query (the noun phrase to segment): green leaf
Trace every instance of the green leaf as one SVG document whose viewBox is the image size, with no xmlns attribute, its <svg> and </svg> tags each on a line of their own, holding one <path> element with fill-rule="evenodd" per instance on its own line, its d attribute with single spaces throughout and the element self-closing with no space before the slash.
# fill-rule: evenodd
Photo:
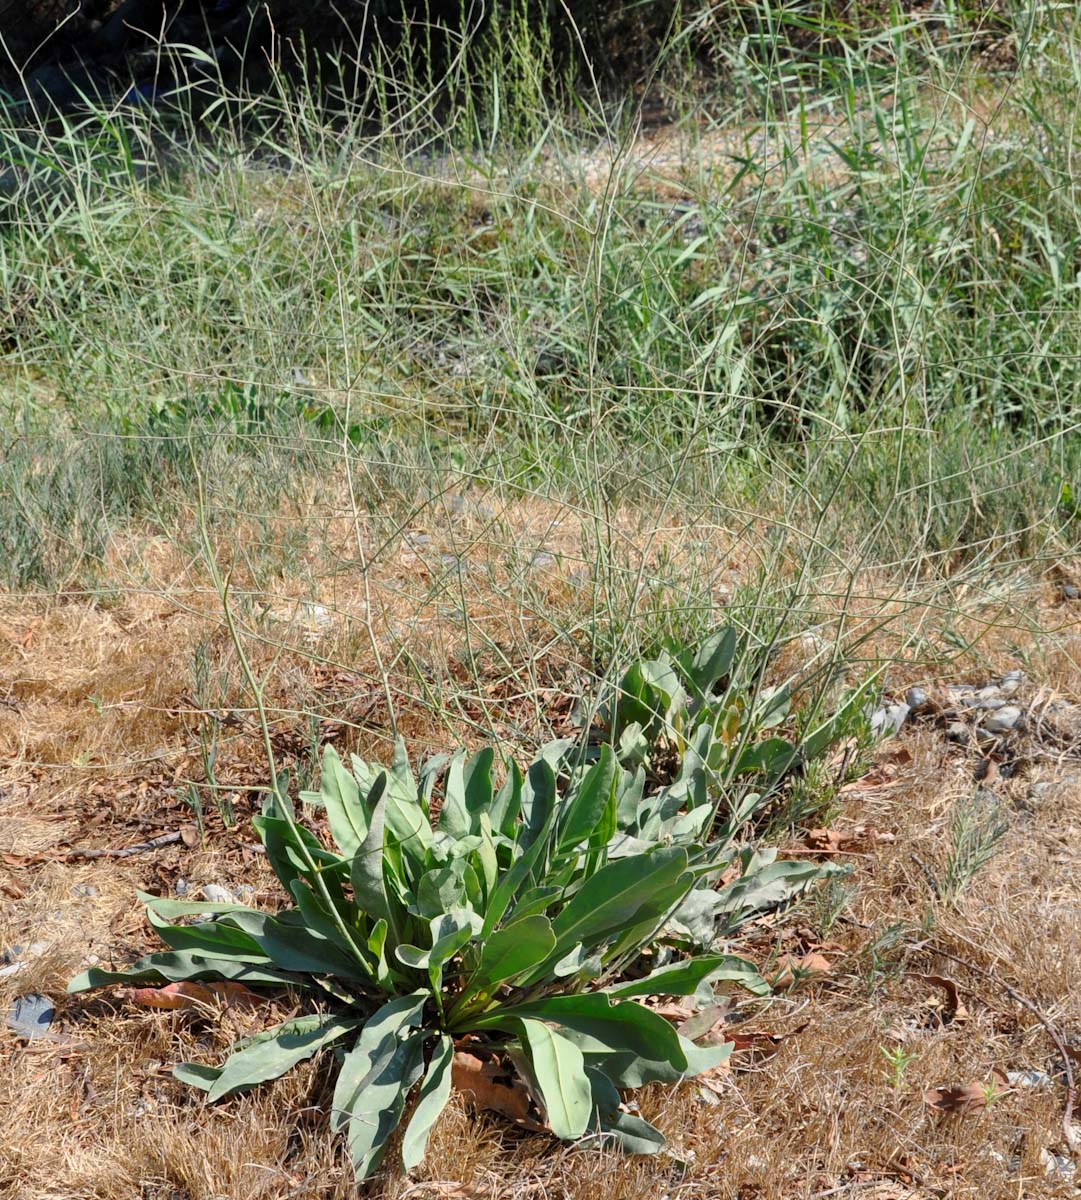
<svg viewBox="0 0 1081 1200">
<path fill-rule="evenodd" d="M 405 1169 L 409 1171 L 420 1165 L 424 1157 L 430 1130 L 446 1105 L 451 1092 L 454 1045 L 452 1038 L 443 1033 L 432 1057 L 418 1095 L 418 1100 L 402 1139 L 402 1156 Z"/>
<path fill-rule="evenodd" d="M 544 824 L 509 870 L 505 873 L 497 886 L 488 898 L 481 938 L 486 939 L 501 921 L 518 889 L 525 883 L 546 846 L 556 815 L 556 807 L 553 802 L 548 808 Z"/>
<path fill-rule="evenodd" d="M 513 838 L 518 817 L 521 811 L 523 784 L 523 776 L 516 762 L 510 760 L 506 779 L 493 799 L 491 807 L 491 821 L 493 829 L 509 838 Z"/>
<path fill-rule="evenodd" d="M 293 972 L 332 975 L 354 980 L 367 981 L 371 978 L 368 966 L 310 927 L 300 911 L 292 908 L 274 917 L 264 913 L 235 913 L 227 917 L 253 939 L 278 968 Z"/>
<path fill-rule="evenodd" d="M 798 750 L 783 738 L 770 738 L 746 747 L 738 755 L 732 773 L 736 775 L 754 772 L 763 772 L 771 778 L 777 778 L 790 768 L 798 756 Z"/>
<path fill-rule="evenodd" d="M 484 941 L 477 966 L 456 1007 L 460 1007 L 474 995 L 491 993 L 497 985 L 528 971 L 547 958 L 555 944 L 555 936 L 550 921 L 544 916 L 537 915 L 526 918 L 494 932 Z"/>
<path fill-rule="evenodd" d="M 234 959 L 218 958 L 186 950 L 155 953 L 140 960 L 124 971 L 110 971 L 95 967 L 75 977 L 68 985 L 68 993 L 74 993 L 118 983 L 197 981 L 207 979 L 237 980 L 253 986 L 269 985 L 305 988 L 311 985 L 305 979 L 273 968 L 267 959 L 267 965 L 249 963 Z"/>
<path fill-rule="evenodd" d="M 577 1139 L 587 1130 L 592 1107 L 592 1090 L 586 1076 L 583 1056 L 578 1047 L 540 1021 L 526 1018 L 519 1022 L 524 1045 L 529 1057 L 545 1108 L 549 1126 L 556 1135 L 565 1139 Z"/>
<path fill-rule="evenodd" d="M 558 941 L 552 956 L 559 959 L 579 941 L 588 950 L 655 916 L 659 920 L 670 904 L 669 891 L 680 882 L 686 871 L 688 861 L 686 851 L 679 847 L 661 847 L 642 854 L 620 859 L 609 863 L 588 879 L 552 923 Z M 688 874 L 685 888 L 690 887 L 693 880 Z M 660 897 L 664 905 L 658 908 Z"/>
<path fill-rule="evenodd" d="M 260 912 L 263 911 L 250 905 L 238 904 L 221 904 L 197 901 L 183 901 L 157 897 L 138 890 L 137 895 L 138 899 L 157 915 L 168 919 L 192 915 L 215 914 L 224 914 L 234 912 Z"/>
<path fill-rule="evenodd" d="M 247 934 L 233 925 L 223 922 L 204 922 L 193 925 L 173 925 L 157 916 L 152 908 L 148 908 L 147 918 L 163 942 L 174 950 L 190 950 L 218 957 L 224 957 L 252 963 L 266 963 L 267 957 L 256 941 Z"/>
<path fill-rule="evenodd" d="M 368 798 L 375 800 L 365 838 L 350 865 L 350 879 L 358 908 L 373 918 L 387 920 L 392 926 L 390 903 L 387 895 L 384 877 L 385 822 L 387 802 L 387 775 L 381 772 L 372 788 Z"/>
<path fill-rule="evenodd" d="M 404 742 L 400 736 L 396 739 L 394 758 L 387 776 L 386 789 L 387 799 L 385 822 L 390 841 L 401 849 L 415 864 L 423 863 L 432 844 L 433 834 L 427 810 L 421 802 L 419 790 L 410 768 Z"/>
<path fill-rule="evenodd" d="M 422 1067 L 423 1047 L 430 1034 L 425 1031 L 413 1032 L 423 1022 L 423 1009 L 428 998 L 425 992 L 415 992 L 389 1001 L 368 1020 L 352 1049 L 345 1055 L 335 1088 L 332 1102 L 331 1125 L 335 1131 L 345 1130 L 354 1171 L 358 1179 L 366 1177 L 378 1164 L 388 1139 L 400 1120 L 408 1092 L 419 1077 Z"/>
<path fill-rule="evenodd" d="M 617 1089 L 603 1072 L 588 1066 L 586 1072 L 592 1089 L 593 1109 L 591 1128 L 615 1143 L 623 1152 L 630 1154 L 653 1154 L 664 1148 L 665 1140 L 661 1132 L 642 1118 L 623 1111 Z"/>
<path fill-rule="evenodd" d="M 444 783 L 444 797 L 438 820 L 438 829 L 456 839 L 463 838 L 472 832 L 470 815 L 467 808 L 463 766 L 465 759 L 465 750 L 454 754 L 447 770 Z"/>
<path fill-rule="evenodd" d="M 357 781 L 342 763 L 335 749 L 328 744 L 324 752 L 319 796 L 325 806 L 331 833 L 342 854 L 351 859 L 358 851 L 367 836 L 368 817 L 361 799 Z"/>
<path fill-rule="evenodd" d="M 431 1035 L 425 1031 L 414 1033 L 401 1042 L 391 1039 L 382 1045 L 370 1071 L 349 1102 L 346 1138 L 355 1177 L 358 1181 L 368 1177 L 379 1165 L 388 1140 L 400 1122 L 409 1093 L 423 1071 L 423 1049 Z"/>
<path fill-rule="evenodd" d="M 267 1033 L 266 1037 L 233 1054 L 224 1065 L 220 1075 L 208 1089 L 207 1100 L 212 1102 L 265 1081 L 277 1078 L 293 1066 L 306 1059 L 360 1026 L 360 1021 L 325 1017 L 313 1028 L 308 1017 L 286 1022 Z"/>
<path fill-rule="evenodd" d="M 714 633 L 690 656 L 679 656 L 679 661 L 695 690 L 696 699 L 701 699 L 710 693 L 716 683 L 729 673 L 736 651 L 738 642 L 735 628 L 727 627 Z"/>
<path fill-rule="evenodd" d="M 172 1074 L 175 1079 L 205 1092 L 209 1090 L 221 1075 L 223 1068 L 192 1062 L 183 1062 L 175 1065 L 172 1069 Z"/>
<path fill-rule="evenodd" d="M 701 983 L 724 979 L 740 982 L 755 994 L 766 995 L 772 991 L 750 962 L 733 956 L 717 954 L 688 959 L 659 968 L 644 978 L 610 986 L 603 989 L 606 994 L 615 998 L 626 998 L 648 995 L 684 996 L 694 994 Z"/>
<path fill-rule="evenodd" d="M 616 763 L 611 748 L 606 745 L 601 747 L 598 761 L 586 772 L 565 804 L 559 827 L 558 845 L 561 851 L 574 847 L 587 840 L 605 815 L 611 801 L 615 784 Z"/>
<path fill-rule="evenodd" d="M 493 800 L 492 768 L 494 761 L 494 751 L 492 747 L 484 747 L 469 759 L 464 768 L 464 786 L 465 806 L 470 818 L 470 832 L 479 832 L 479 815 L 490 813 Z"/>
<path fill-rule="evenodd" d="M 542 757 L 529 766 L 522 796 L 522 812 L 526 823 L 518 830 L 517 846 L 523 851 L 531 849 L 539 840 L 546 841 L 557 807 L 556 780 L 552 765 Z"/>
<path fill-rule="evenodd" d="M 733 1048 L 731 1043 L 715 1046 L 701 1047 L 688 1039 L 677 1036 L 686 1065 L 680 1070 L 665 1059 L 652 1059 L 627 1052 L 608 1053 L 590 1052 L 585 1054 L 587 1064 L 600 1070 L 620 1089 L 634 1089 L 653 1082 L 674 1084 L 714 1067 L 727 1059 Z"/>
<path fill-rule="evenodd" d="M 554 996 L 533 1002 L 503 1008 L 474 1019 L 471 1024 L 472 1029 L 509 1029 L 514 1019 L 527 1018 L 553 1023 L 582 1050 L 591 1053 L 628 1053 L 645 1059 L 665 1061 L 677 1074 L 686 1070 L 687 1062 L 678 1036 L 670 1022 L 640 1004 L 630 1001 L 613 1003 L 607 993 L 595 992 L 569 996 Z"/>
<path fill-rule="evenodd" d="M 332 1102 L 331 1129 L 339 1132 L 347 1123 L 356 1096 L 379 1056 L 393 1043 L 400 1041 L 403 1034 L 423 1024 L 423 1010 L 430 996 L 424 991 L 418 991 L 390 999 L 369 1018 L 355 1044 L 345 1056 L 336 1084 Z"/>
</svg>

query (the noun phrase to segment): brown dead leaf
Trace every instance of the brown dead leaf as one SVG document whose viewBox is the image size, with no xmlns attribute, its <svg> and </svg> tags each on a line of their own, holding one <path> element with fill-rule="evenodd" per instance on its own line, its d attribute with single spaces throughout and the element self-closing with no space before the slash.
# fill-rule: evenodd
<svg viewBox="0 0 1081 1200">
<path fill-rule="evenodd" d="M 984 1109 L 990 1101 L 996 1100 L 1011 1090 L 1005 1076 L 996 1070 L 991 1072 L 991 1080 L 987 1082 L 974 1081 L 965 1085 L 957 1086 L 945 1086 L 927 1089 L 923 1094 L 924 1103 L 932 1109 L 943 1114 L 957 1114 L 966 1115 Z"/>
<path fill-rule="evenodd" d="M 775 990 L 791 986 L 797 979 L 816 978 L 832 972 L 832 965 L 822 954 L 811 952 L 798 958 L 792 955 L 784 955 L 778 961 L 776 971 L 766 979 Z"/>
<path fill-rule="evenodd" d="M 530 1097 L 523 1083 L 493 1059 L 486 1060 L 466 1051 L 456 1051 L 452 1063 L 452 1085 L 478 1109 L 494 1111 L 530 1129 L 540 1130 L 544 1128 L 530 1116 Z"/>
<path fill-rule="evenodd" d="M 120 989 L 118 994 L 135 1004 L 144 1007 L 174 1010 L 187 1009 L 210 1005 L 220 1000 L 230 1007 L 250 1009 L 266 1004 L 266 999 L 249 990 L 241 983 L 235 981 L 202 983 L 182 981 L 155 988 Z"/>
<path fill-rule="evenodd" d="M 182 825 L 179 829 L 181 840 L 183 845 L 188 848 L 197 848 L 200 842 L 200 837 L 198 829 L 195 825 Z"/>
<path fill-rule="evenodd" d="M 818 828 L 808 831 L 805 838 L 807 848 L 821 855 L 867 853 L 880 844 L 893 842 L 895 838 L 892 833 L 880 833 L 865 826 L 859 826 L 849 830 L 836 830 L 828 828 Z"/>
<path fill-rule="evenodd" d="M 745 1031 L 729 1030 L 726 1035 L 726 1040 L 734 1044 L 734 1053 L 745 1051 L 753 1052 L 756 1056 L 764 1058 L 771 1057 L 785 1041 L 805 1031 L 810 1025 L 809 1021 L 784 1034 L 772 1034 L 765 1031 Z"/>
<path fill-rule="evenodd" d="M 957 983 L 945 976 L 912 973 L 913 977 L 941 990 L 945 995 L 945 999 L 937 995 L 930 996 L 923 1001 L 922 1006 L 935 1012 L 943 1024 L 967 1020 L 969 1014 L 960 999 Z"/>
</svg>

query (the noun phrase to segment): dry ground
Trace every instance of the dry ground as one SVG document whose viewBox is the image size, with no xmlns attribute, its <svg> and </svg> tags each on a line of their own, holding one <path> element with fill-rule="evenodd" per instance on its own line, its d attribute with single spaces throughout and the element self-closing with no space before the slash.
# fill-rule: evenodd
<svg viewBox="0 0 1081 1200">
<path fill-rule="evenodd" d="M 783 955 L 821 954 L 829 969 L 730 1015 L 741 1042 L 735 1068 L 704 1092 L 695 1083 L 641 1095 L 642 1109 L 668 1133 L 669 1153 L 653 1159 L 622 1159 L 593 1148 L 567 1148 L 451 1104 L 414 1179 L 387 1174 L 371 1194 L 404 1197 L 670 1198 L 814 1199 L 1077 1196 L 1081 1172 L 1066 1156 L 1064 1050 L 1081 1076 L 1081 759 L 1067 727 L 1081 698 L 1081 626 L 1053 580 L 1019 575 L 992 599 L 954 594 L 954 609 L 909 607 L 867 578 L 849 628 L 873 628 L 880 652 L 923 646 L 919 659 L 886 675 L 888 692 L 950 676 L 978 683 L 1020 667 L 1030 730 L 988 756 L 948 741 L 933 719 L 912 722 L 818 818 L 832 833 L 791 833 L 785 853 L 837 856 L 854 867 L 848 883 L 823 890 L 800 910 L 758 924 L 739 949 L 767 966 Z M 247 884 L 269 902 L 273 883 L 246 824 L 259 799 L 260 753 L 216 602 L 203 572 L 172 548 L 134 534 L 116 544 L 112 595 L 0 601 L 0 948 L 23 947 L 0 982 L 0 1012 L 19 994 L 42 990 L 57 1002 L 56 1038 L 28 1043 L 0 1029 L 0 1193 L 21 1200 L 279 1200 L 356 1194 L 325 1121 L 326 1081 L 317 1063 L 213 1111 L 168 1075 L 172 1061 L 211 1056 L 256 1016 L 139 1011 L 110 993 L 66 999 L 63 984 L 89 961 L 124 962 L 154 944 L 133 892 Z M 366 572 L 309 561 L 303 585 L 278 581 L 247 614 L 257 660 L 273 670 L 275 750 L 303 773 L 313 744 L 331 736 L 377 758 L 387 749 L 389 702 L 415 754 L 490 730 L 517 747 L 561 729 L 589 671 L 567 630 L 586 629 L 590 522 L 574 512 L 536 504 L 494 513 L 479 501 L 393 537 Z M 719 608 L 753 555 L 723 530 L 661 530 L 617 513 L 620 535 L 654 570 L 687 571 L 709 541 L 714 574 L 694 585 Z M 1009 821 L 995 854 L 955 897 L 943 895 L 960 808 L 982 787 Z M 205 838 L 192 838 L 191 786 L 208 783 L 200 736 L 218 735 L 213 774 L 238 823 L 226 828 L 204 786 Z M 184 830 L 188 839 L 125 857 L 85 857 Z M 966 648 L 947 665 L 928 651 L 946 628 Z M 964 1102 L 933 1108 L 924 1092 L 974 1085 Z M 842 603 L 824 594 L 823 615 Z M 205 675 L 192 667 L 199 646 Z"/>
</svg>

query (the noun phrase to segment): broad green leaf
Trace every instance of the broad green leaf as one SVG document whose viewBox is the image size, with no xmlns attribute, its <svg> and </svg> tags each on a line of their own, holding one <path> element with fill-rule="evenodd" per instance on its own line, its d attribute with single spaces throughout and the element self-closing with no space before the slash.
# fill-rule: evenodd
<svg viewBox="0 0 1081 1200">
<path fill-rule="evenodd" d="M 661 1132 L 642 1118 L 623 1111 L 618 1091 L 609 1078 L 596 1068 L 587 1067 L 586 1072 L 592 1091 L 593 1110 L 590 1127 L 594 1132 L 605 1135 L 617 1145 L 623 1152 L 631 1154 L 653 1154 L 664 1148 L 665 1140 Z"/>
<path fill-rule="evenodd" d="M 223 1068 L 192 1062 L 183 1062 L 175 1065 L 172 1069 L 172 1074 L 175 1079 L 205 1092 L 209 1090 L 221 1075 Z"/>
<path fill-rule="evenodd" d="M 616 780 L 617 812 L 618 828 L 625 830 L 636 827 L 645 785 L 645 770 L 639 766 L 633 774 L 629 771 L 622 771 Z"/>
<path fill-rule="evenodd" d="M 487 900 L 487 907 L 481 938 L 486 939 L 501 921 L 514 897 L 529 876 L 546 846 L 556 817 L 556 807 L 554 803 L 549 806 L 544 824 L 521 855 L 504 875 Z"/>
<path fill-rule="evenodd" d="M 613 1003 L 607 994 L 596 992 L 569 996 L 554 996 L 528 1003 L 503 1008 L 473 1019 L 473 1029 L 509 1029 L 514 1019 L 525 1018 L 553 1023 L 583 1051 L 591 1053 L 627 1053 L 650 1060 L 663 1060 L 677 1073 L 686 1070 L 687 1063 L 679 1038 L 671 1024 L 662 1017 L 634 1001 Z"/>
<path fill-rule="evenodd" d="M 489 746 L 478 750 L 467 762 L 464 769 L 465 797 L 467 811 L 473 819 L 471 827 L 471 832 L 476 832 L 479 827 L 477 820 L 482 813 L 489 815 L 493 800 L 492 768 L 494 763 L 494 749 Z"/>
<path fill-rule="evenodd" d="M 418 882 L 416 897 L 416 908 L 419 914 L 426 919 L 434 919 L 451 910 L 468 907 L 469 899 L 466 875 L 469 864 L 462 859 L 454 859 L 446 866 L 438 867 L 425 873 Z"/>
<path fill-rule="evenodd" d="M 549 1126 L 557 1136 L 566 1139 L 577 1139 L 587 1130 L 592 1107 L 592 1091 L 586 1075 L 582 1053 L 574 1044 L 538 1020 L 523 1018 L 520 1022 L 523 1045 L 529 1056 L 545 1108 Z"/>
<path fill-rule="evenodd" d="M 414 1033 L 402 1041 L 391 1040 L 383 1044 L 368 1074 L 352 1098 L 348 1108 L 349 1116 L 345 1131 L 349 1153 L 355 1177 L 358 1181 L 367 1178 L 378 1166 L 386 1149 L 387 1141 L 400 1122 L 409 1093 L 423 1072 L 423 1049 L 431 1035 L 427 1031 Z"/>
<path fill-rule="evenodd" d="M 659 968 L 643 978 L 606 987 L 602 991 L 614 998 L 626 998 L 649 995 L 685 996 L 694 994 L 701 983 L 722 980 L 735 980 L 756 994 L 767 995 L 771 990 L 750 962 L 733 956 L 716 954 L 699 956 Z"/>
<path fill-rule="evenodd" d="M 228 923 L 209 921 L 191 925 L 173 925 L 155 915 L 154 910 L 148 907 L 147 918 L 164 943 L 174 950 L 191 950 L 217 957 L 226 957 L 254 963 L 263 963 L 267 961 L 266 955 L 255 940 L 243 931 Z"/>
<path fill-rule="evenodd" d="M 319 796 L 326 808 L 327 818 L 332 836 L 343 855 L 351 859 L 358 851 L 365 839 L 368 827 L 367 813 L 362 802 L 357 781 L 342 763 L 335 749 L 328 744 L 324 753 Z"/>
<path fill-rule="evenodd" d="M 705 697 L 730 670 L 738 644 L 735 627 L 728 627 L 713 633 L 692 655 L 680 656 L 679 661 L 694 688 L 696 700 Z"/>
<path fill-rule="evenodd" d="M 355 980 L 369 980 L 371 975 L 367 965 L 312 929 L 298 910 L 292 909 L 273 917 L 267 914 L 232 913 L 227 918 L 255 940 L 277 967 L 291 972 L 333 975 Z"/>
<path fill-rule="evenodd" d="M 372 787 L 369 797 L 374 803 L 365 839 L 351 862 L 350 877 L 357 905 L 361 911 L 376 919 L 384 919 L 393 927 L 392 915 L 384 878 L 385 824 L 387 797 L 387 775 L 381 772 Z"/>
<path fill-rule="evenodd" d="M 459 1006 L 473 996 L 480 994 L 490 994 L 498 984 L 512 979 L 542 962 L 550 953 L 555 944 L 555 935 L 547 917 L 537 915 L 529 917 L 493 932 L 483 943 L 479 962 L 459 1001 Z"/>
<path fill-rule="evenodd" d="M 516 762 L 510 760 L 506 779 L 494 797 L 491 806 L 491 821 L 493 829 L 507 837 L 514 837 L 517 819 L 521 811 L 523 784 L 523 776 Z"/>
<path fill-rule="evenodd" d="M 448 767 L 444 782 L 444 797 L 438 820 L 438 829 L 455 839 L 463 838 L 472 832 L 471 816 L 467 808 L 463 766 L 466 752 L 462 750 L 454 755 Z"/>
<path fill-rule="evenodd" d="M 317 1027 L 311 1028 L 306 1019 L 286 1022 L 269 1032 L 269 1036 L 233 1054 L 224 1065 L 221 1073 L 208 1090 L 207 1099 L 211 1102 L 280 1076 L 293 1066 L 308 1058 L 360 1026 L 360 1021 L 325 1017 Z"/>
<path fill-rule="evenodd" d="M 556 779 L 552 766 L 541 757 L 529 766 L 522 795 L 522 811 L 525 823 L 518 830 L 517 845 L 521 851 L 527 851 L 540 840 L 545 841 L 557 808 Z"/>
<path fill-rule="evenodd" d="M 588 950 L 620 934 L 630 925 L 642 922 L 656 910 L 658 894 L 666 893 L 683 877 L 687 867 L 687 851 L 678 847 L 662 847 L 641 855 L 616 860 L 602 868 L 586 882 L 552 923 L 558 941 L 552 958 L 560 958 L 579 941 Z M 688 875 L 686 887 L 693 882 Z"/>
<path fill-rule="evenodd" d="M 746 873 L 717 892 L 714 910 L 718 934 L 729 932 L 745 921 L 750 914 L 765 911 L 791 900 L 813 882 L 837 871 L 835 865 L 788 861 L 773 862 L 759 867 L 753 858 Z"/>
<path fill-rule="evenodd" d="M 387 775 L 385 824 L 390 840 L 417 864 L 423 863 L 434 838 L 427 809 L 422 804 L 418 787 L 410 768 L 404 742 L 400 736 L 396 740 L 394 757 Z"/>
<path fill-rule="evenodd" d="M 218 958 L 189 951 L 156 952 L 140 960 L 126 970 L 114 972 L 95 967 L 77 976 L 69 982 L 67 989 L 70 994 L 117 983 L 197 981 L 207 979 L 235 980 L 254 986 L 264 985 L 287 986 L 304 989 L 310 986 L 310 981 L 274 968 L 271 964 L 251 964 L 233 959 Z"/>
<path fill-rule="evenodd" d="M 642 1057 L 629 1052 L 606 1053 L 600 1052 L 586 1052 L 585 1057 L 588 1066 L 601 1070 L 619 1089 L 634 1089 L 653 1082 L 675 1084 L 718 1065 L 727 1059 L 733 1048 L 731 1043 L 714 1046 L 702 1047 L 683 1037 L 677 1037 L 686 1064 L 681 1070 L 675 1067 L 667 1059 Z"/>
<path fill-rule="evenodd" d="M 332 1102 L 331 1129 L 339 1132 L 347 1124 L 357 1096 L 378 1058 L 412 1030 L 423 1024 L 423 1011 L 429 997 L 426 991 L 417 991 L 390 999 L 365 1022 L 359 1038 L 345 1056 L 337 1079 Z"/>
<path fill-rule="evenodd" d="M 158 897 L 139 891 L 136 896 L 151 910 L 159 916 L 166 918 L 177 918 L 192 915 L 221 914 L 232 912 L 261 912 L 262 910 L 246 904 L 219 904 L 202 901 L 184 901 Z"/>
<path fill-rule="evenodd" d="M 559 824 L 558 844 L 561 851 L 578 845 L 588 839 L 604 816 L 609 806 L 615 785 L 616 763 L 610 746 L 601 746 L 599 758 L 582 777 L 569 799 L 565 803 Z"/>
<path fill-rule="evenodd" d="M 798 757 L 799 751 L 783 738 L 769 738 L 764 741 L 752 744 L 744 748 L 736 758 L 733 768 L 734 775 L 756 772 L 763 772 L 772 779 L 777 778 L 790 768 Z"/>
<path fill-rule="evenodd" d="M 402 1139 L 402 1156 L 405 1169 L 409 1171 L 420 1165 L 424 1157 L 430 1130 L 445 1107 L 449 1098 L 452 1084 L 452 1068 L 454 1052 L 454 1041 L 447 1035 L 443 1033 L 433 1054 L 420 1089 L 417 1102 Z"/>
</svg>

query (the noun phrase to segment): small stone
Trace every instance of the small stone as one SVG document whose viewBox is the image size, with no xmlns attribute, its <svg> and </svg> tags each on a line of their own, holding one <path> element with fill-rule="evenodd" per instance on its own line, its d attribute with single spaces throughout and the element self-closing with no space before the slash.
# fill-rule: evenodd
<svg viewBox="0 0 1081 1200">
<path fill-rule="evenodd" d="M 996 700 L 1000 698 L 1000 689 L 995 685 L 988 685 L 978 690 L 975 697 L 981 707 L 986 707 L 989 702 Z"/>
<path fill-rule="evenodd" d="M 996 711 L 1006 706 L 1006 701 L 1000 697 L 996 697 L 985 700 L 980 704 L 980 708 L 985 711 Z"/>
<path fill-rule="evenodd" d="M 183 897 L 187 896 L 191 889 L 191 884 L 185 878 L 178 878 L 174 885 L 174 891 L 177 897 Z"/>
<path fill-rule="evenodd" d="M 1006 1072 L 1007 1082 L 1013 1087 L 1026 1088 L 1052 1088 L 1054 1084 L 1052 1078 L 1045 1072 L 1038 1070 L 1031 1069 L 1029 1070 Z"/>
<path fill-rule="evenodd" d="M 947 739 L 961 745 L 967 745 L 972 737 L 968 726 L 962 722 L 957 722 L 951 722 L 946 729 L 946 735 Z"/>
<path fill-rule="evenodd" d="M 95 898 L 99 894 L 98 889 L 95 885 L 88 883 L 80 883 L 72 886 L 71 891 L 72 895 L 81 898 Z"/>
<path fill-rule="evenodd" d="M 1062 598 L 1067 601 L 1073 601 L 1078 599 L 1081 594 L 1077 586 L 1070 584 L 1064 584 L 1061 589 L 1062 593 Z"/>
<path fill-rule="evenodd" d="M 30 993 L 16 997 L 6 1017 L 7 1027 L 14 1031 L 18 1037 L 32 1041 L 47 1037 L 55 1014 L 55 1007 L 49 998 L 40 993 Z"/>
<path fill-rule="evenodd" d="M 1004 675 L 1000 684 L 1000 691 L 1003 696 L 1008 697 L 1015 695 L 1022 685 L 1024 681 L 1024 673 L 1019 670 L 1012 670 Z"/>
<path fill-rule="evenodd" d="M 877 710 L 872 715 L 870 724 L 872 733 L 876 736 L 888 736 L 898 733 L 907 719 L 911 711 L 909 704 L 894 704 Z"/>
<path fill-rule="evenodd" d="M 1040 1155 L 1040 1162 L 1044 1169 L 1044 1173 L 1046 1177 L 1071 1178 L 1076 1174 L 1076 1165 L 1069 1155 L 1057 1154 L 1042 1148 Z"/>
<path fill-rule="evenodd" d="M 220 885 L 211 883 L 203 886 L 202 891 L 204 899 L 209 903 L 222 904 L 231 904 L 236 902 L 236 898 L 230 890 Z"/>
<path fill-rule="evenodd" d="M 1018 724 L 1022 717 L 1022 710 L 1016 706 L 1007 705 L 990 714 L 983 722 L 985 729 L 993 735 L 1005 734 L 1013 730 Z"/>
<path fill-rule="evenodd" d="M 255 894 L 255 888 L 250 884 L 245 883 L 236 886 L 233 890 L 237 900 L 243 902 L 247 902 L 254 898 Z"/>
<path fill-rule="evenodd" d="M 1053 781 L 1039 781 L 1031 784 L 1028 789 L 1027 798 L 1031 801 L 1038 803 L 1042 802 L 1049 798 L 1054 786 Z"/>
<path fill-rule="evenodd" d="M 921 712 L 929 706 L 930 700 L 928 693 L 924 688 L 918 687 L 912 687 L 907 690 L 905 698 L 905 702 L 913 713 Z"/>
<path fill-rule="evenodd" d="M 540 552 L 533 555 L 529 564 L 530 568 L 535 569 L 543 569 L 555 566 L 556 560 L 552 554 L 544 552 Z"/>
<path fill-rule="evenodd" d="M 455 494 L 448 497 L 447 502 L 447 507 L 450 513 L 454 515 L 462 515 L 467 510 L 467 502 L 464 496 Z"/>
</svg>

